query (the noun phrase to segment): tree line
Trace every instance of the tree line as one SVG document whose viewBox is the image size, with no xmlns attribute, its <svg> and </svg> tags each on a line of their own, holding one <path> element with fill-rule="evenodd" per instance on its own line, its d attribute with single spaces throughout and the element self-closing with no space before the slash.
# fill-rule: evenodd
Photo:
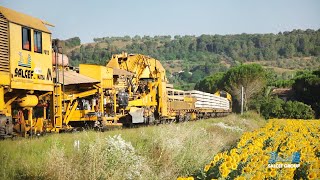
<svg viewBox="0 0 320 180">
<path fill-rule="evenodd" d="M 262 60 L 275 60 L 279 58 L 286 58 L 312 56 L 320 56 L 320 29 L 316 30 L 306 29 L 308 30 L 297 30 L 282 32 L 275 34 L 248 34 L 226 35 L 210 35 L 192 36 L 188 35 L 184 36 L 156 36 L 152 37 L 148 36 L 134 36 L 93 38 L 95 43 L 87 45 L 82 45 L 78 48 L 71 50 L 68 55 L 74 64 L 81 63 L 88 63 L 100 64 L 109 59 L 112 54 L 124 51 L 131 53 L 140 53 L 148 55 L 160 60 L 182 60 L 196 62 L 206 62 L 215 61 L 218 54 L 220 59 L 225 59 L 231 63 L 235 63 Z"/>
</svg>

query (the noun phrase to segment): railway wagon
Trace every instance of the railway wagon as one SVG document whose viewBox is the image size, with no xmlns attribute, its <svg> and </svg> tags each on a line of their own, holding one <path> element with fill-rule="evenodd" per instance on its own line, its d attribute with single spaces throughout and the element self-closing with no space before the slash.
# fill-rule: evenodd
<svg viewBox="0 0 320 180">
<path fill-rule="evenodd" d="M 166 90 L 168 95 L 168 111 L 171 117 L 173 117 L 179 122 L 211 117 L 224 116 L 230 113 L 232 109 L 231 108 L 231 95 L 225 96 L 226 92 L 217 91 L 219 92 L 213 94 L 196 90 L 186 91 L 174 89 L 171 84 L 167 84 Z"/>
</svg>

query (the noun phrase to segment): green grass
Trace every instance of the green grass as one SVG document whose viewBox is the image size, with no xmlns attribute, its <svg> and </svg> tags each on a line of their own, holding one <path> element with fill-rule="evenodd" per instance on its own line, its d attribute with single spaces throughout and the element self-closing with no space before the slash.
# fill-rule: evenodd
<svg viewBox="0 0 320 180">
<path fill-rule="evenodd" d="M 232 145 L 240 136 L 245 131 L 250 131 L 263 125 L 265 121 L 253 114 L 248 114 L 241 117 L 237 115 L 229 115 L 228 117 L 176 124 L 169 124 L 131 129 L 102 132 L 87 131 L 68 134 L 54 134 L 43 137 L 31 139 L 22 139 L 0 141 L 0 179 L 174 179 L 179 176 L 184 176 L 189 175 L 201 168 L 212 159 L 214 154 Z M 237 127 L 242 129 L 241 131 L 224 128 L 216 125 L 219 123 L 228 126 Z M 80 140 L 80 149 L 74 148 L 74 140 Z"/>
</svg>

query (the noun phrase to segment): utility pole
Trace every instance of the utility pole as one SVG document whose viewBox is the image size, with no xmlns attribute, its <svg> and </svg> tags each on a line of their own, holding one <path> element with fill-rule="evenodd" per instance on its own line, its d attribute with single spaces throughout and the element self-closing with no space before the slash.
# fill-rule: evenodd
<svg viewBox="0 0 320 180">
<path fill-rule="evenodd" d="M 245 87 L 241 86 L 241 115 L 243 115 L 243 111 L 244 101 L 244 88 Z"/>
</svg>

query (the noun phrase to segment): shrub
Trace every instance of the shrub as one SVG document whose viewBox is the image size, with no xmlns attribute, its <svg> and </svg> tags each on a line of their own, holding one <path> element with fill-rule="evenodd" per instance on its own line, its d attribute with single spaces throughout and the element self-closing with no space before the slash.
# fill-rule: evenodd
<svg viewBox="0 0 320 180">
<path fill-rule="evenodd" d="M 114 135 L 116 136 L 105 138 L 98 138 L 94 141 L 82 145 L 84 146 L 71 154 L 73 155 L 67 155 L 66 150 L 63 146 L 61 147 L 55 143 L 53 145 L 47 155 L 48 159 L 45 170 L 46 175 L 55 179 L 81 179 L 85 177 L 89 179 L 137 179 L 141 178 L 143 172 L 148 172 L 150 168 L 146 164 L 145 159 L 141 156 L 137 154 L 135 149 L 130 142 L 127 142 L 122 139 L 121 135 Z"/>
<path fill-rule="evenodd" d="M 303 119 L 310 119 L 314 118 L 314 112 L 311 107 L 311 106 L 305 104 L 301 102 L 295 101 L 289 101 L 283 104 L 284 117 L 286 118 Z"/>
<path fill-rule="evenodd" d="M 283 100 L 276 97 L 277 98 L 274 98 L 268 99 L 261 103 L 260 111 L 263 116 L 267 119 L 272 118 L 282 118 L 301 119 L 310 119 L 314 118 L 314 112 L 310 106 L 298 101 L 292 101 L 284 102 Z"/>
<path fill-rule="evenodd" d="M 283 109 L 282 107 L 284 103 L 284 101 L 278 98 L 271 98 L 273 99 L 268 99 L 264 101 L 261 102 L 260 109 L 261 114 L 267 119 L 271 118 L 280 117 L 283 115 Z"/>
</svg>

